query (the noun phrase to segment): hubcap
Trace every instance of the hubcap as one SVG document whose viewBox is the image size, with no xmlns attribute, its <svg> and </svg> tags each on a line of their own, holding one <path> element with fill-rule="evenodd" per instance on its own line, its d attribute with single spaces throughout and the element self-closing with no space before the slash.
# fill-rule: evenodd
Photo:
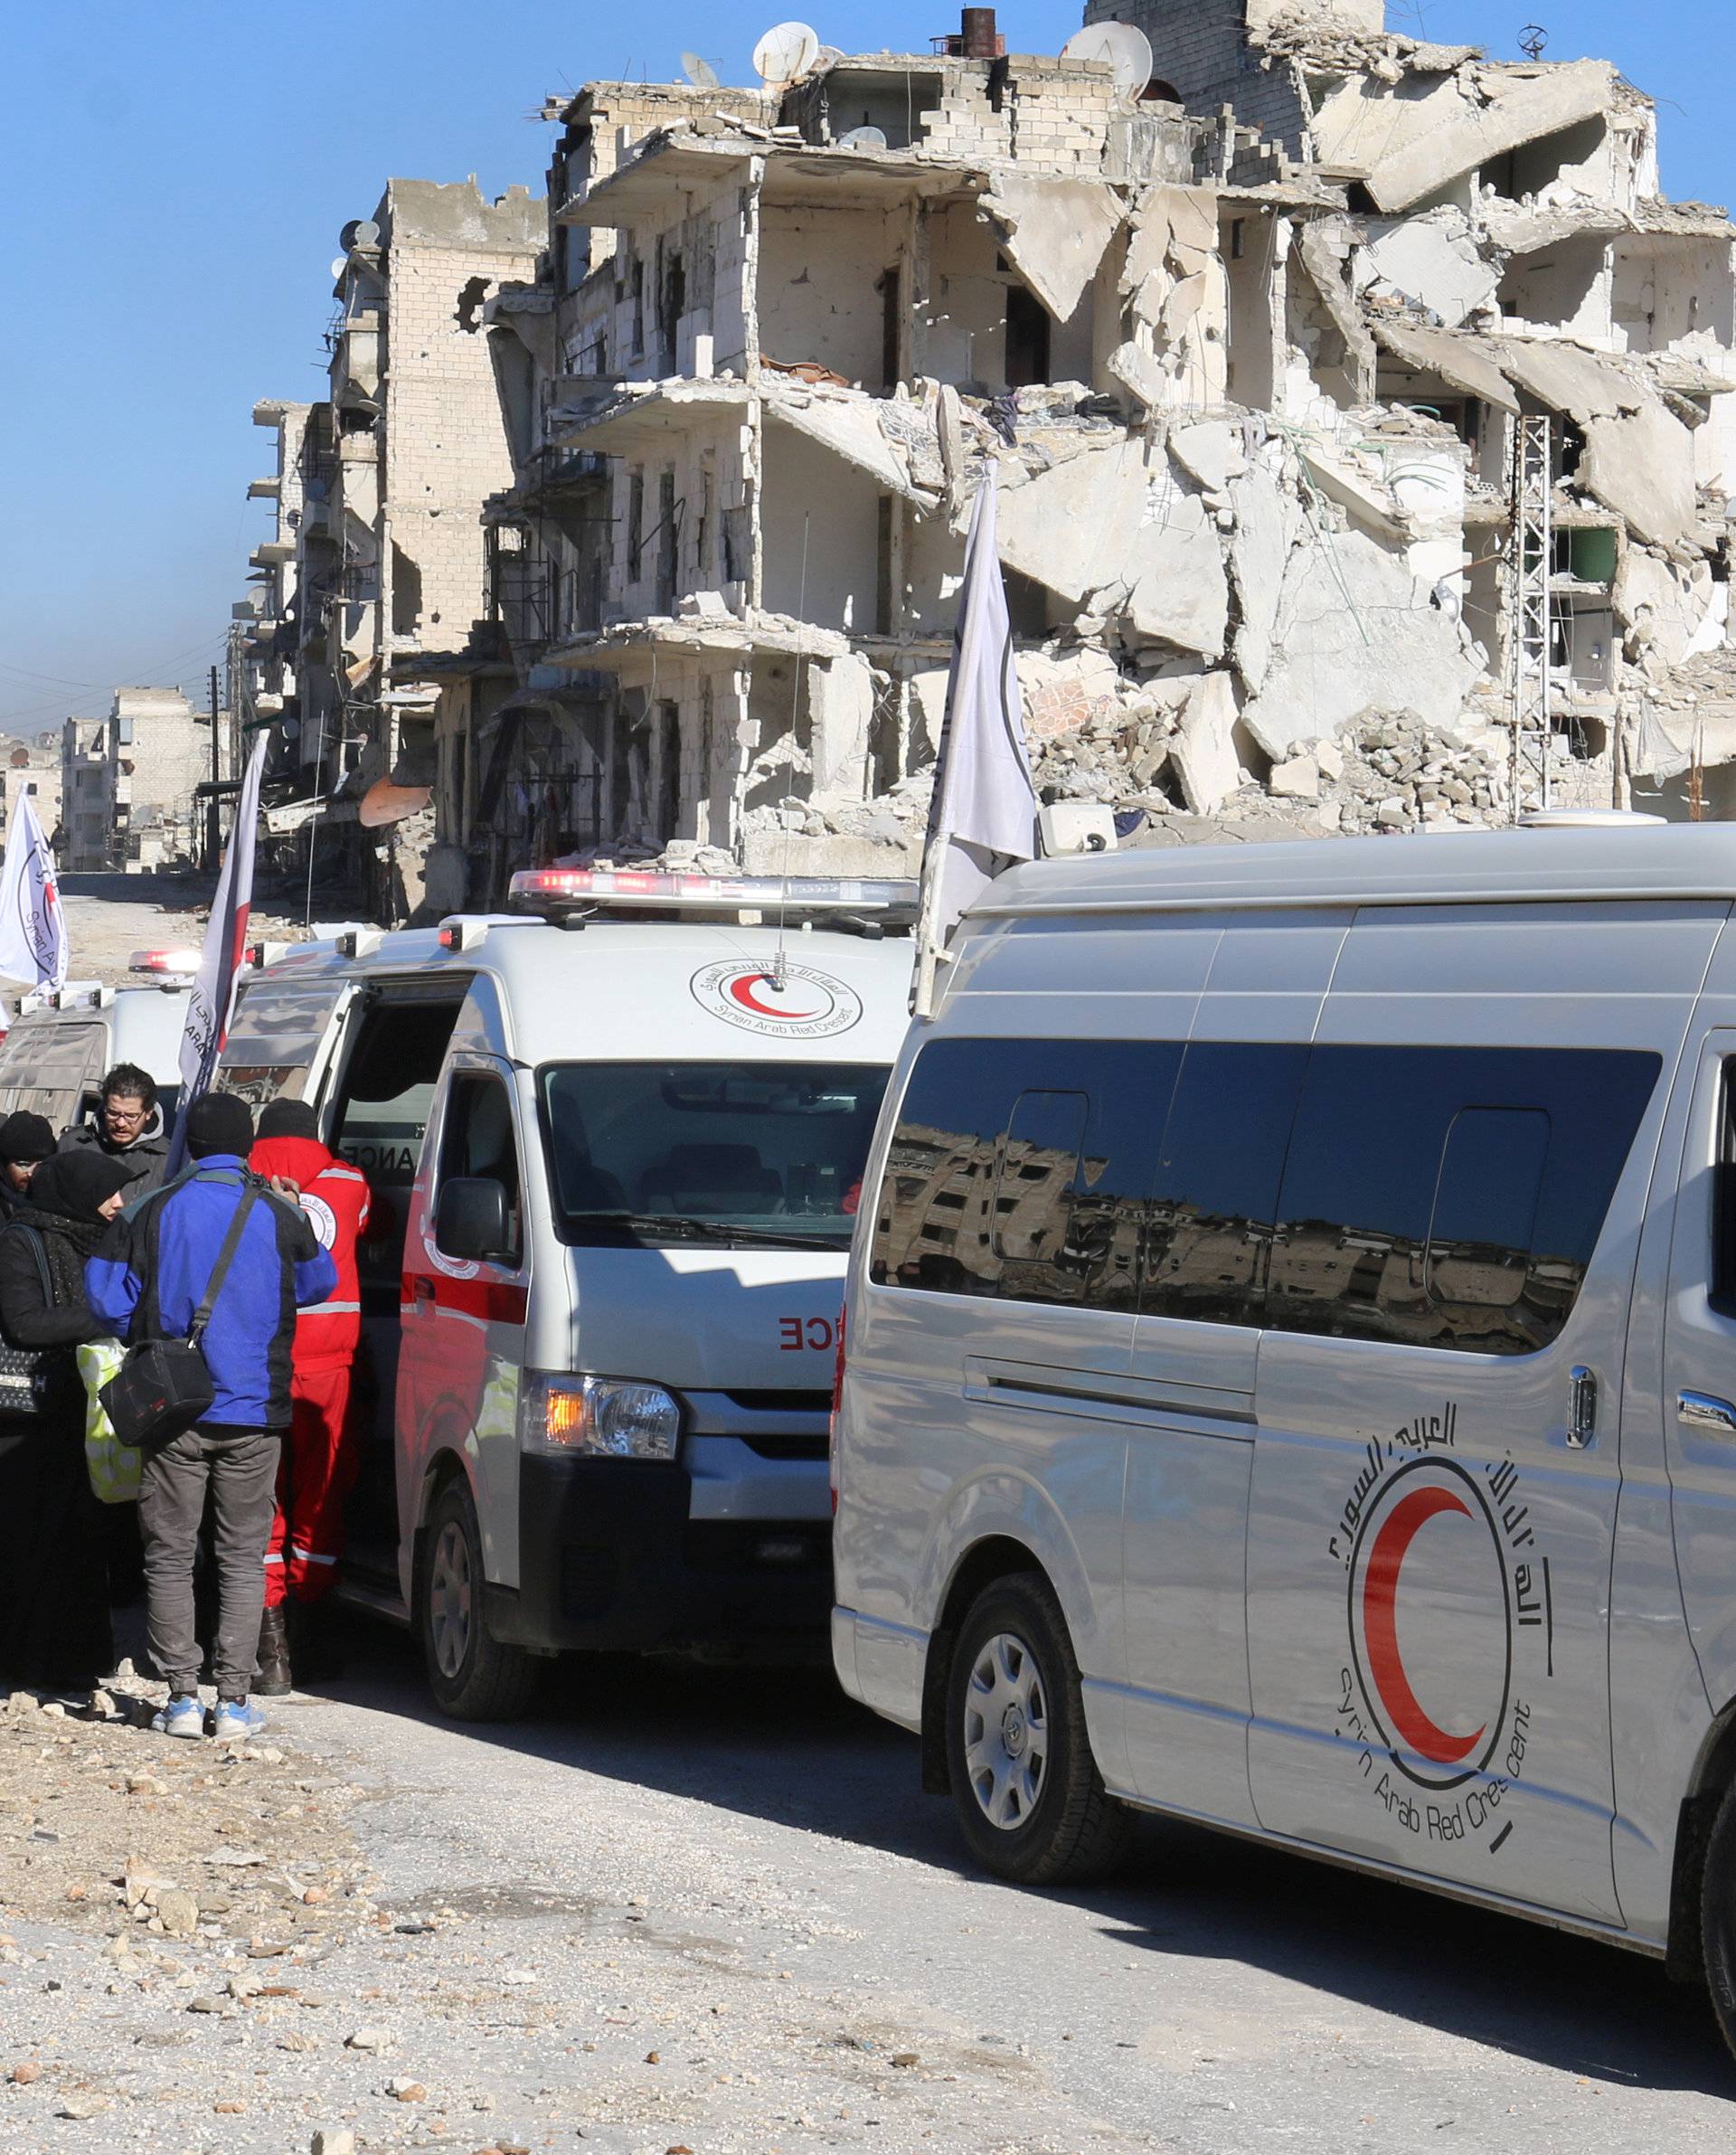
<svg viewBox="0 0 1736 2155">
<path fill-rule="evenodd" d="M 436 1663 L 442 1676 L 450 1680 L 458 1678 L 467 1653 L 472 1619 L 471 1566 L 467 1539 L 458 1521 L 448 1520 L 437 1539 L 429 1572 L 429 1611 L 431 1640 Z"/>
<path fill-rule="evenodd" d="M 986 1642 L 973 1663 L 964 1704 L 965 1761 L 967 1778 L 983 1815 L 997 1829 L 1012 1830 L 1026 1822 L 1040 1796 L 1047 1762 L 1048 1738 L 1046 1683 L 1031 1650 L 1014 1635 L 1000 1632 Z"/>
</svg>

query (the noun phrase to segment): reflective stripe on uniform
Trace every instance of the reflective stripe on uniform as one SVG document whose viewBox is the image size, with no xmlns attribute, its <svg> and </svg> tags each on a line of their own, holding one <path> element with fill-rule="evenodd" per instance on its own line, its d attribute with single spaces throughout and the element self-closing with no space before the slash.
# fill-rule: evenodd
<svg viewBox="0 0 1736 2155">
<path fill-rule="evenodd" d="M 340 1314 L 359 1314 L 361 1307 L 359 1301 L 347 1301 L 329 1300 L 315 1305 L 305 1306 L 297 1312 L 300 1318 Z"/>
</svg>

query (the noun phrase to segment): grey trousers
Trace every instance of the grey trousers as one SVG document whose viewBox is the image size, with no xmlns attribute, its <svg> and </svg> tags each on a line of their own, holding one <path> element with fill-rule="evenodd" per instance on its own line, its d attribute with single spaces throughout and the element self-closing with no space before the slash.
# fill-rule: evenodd
<svg viewBox="0 0 1736 2155">
<path fill-rule="evenodd" d="M 195 1426 L 144 1458 L 139 1501 L 147 1602 L 147 1638 L 152 1659 L 174 1696 L 196 1695 L 201 1659 L 194 1626 L 193 1560 L 209 1486 L 212 1498 L 219 1612 L 212 1669 L 220 1699 L 244 1699 L 250 1692 L 256 1664 L 264 1595 L 264 1558 L 274 1514 L 279 1439 L 276 1432 L 226 1432 L 221 1434 Z"/>
</svg>

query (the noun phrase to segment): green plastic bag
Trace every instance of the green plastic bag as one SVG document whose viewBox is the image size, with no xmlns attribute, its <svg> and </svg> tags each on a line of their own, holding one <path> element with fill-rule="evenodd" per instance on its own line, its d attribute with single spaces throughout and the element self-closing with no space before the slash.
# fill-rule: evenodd
<svg viewBox="0 0 1736 2155">
<path fill-rule="evenodd" d="M 107 1506 L 135 1502 L 139 1496 L 142 1453 L 137 1448 L 125 1445 L 118 1439 L 100 1400 L 100 1389 L 119 1371 L 126 1351 L 119 1340 L 108 1337 L 79 1346 L 76 1362 L 86 1391 L 85 1453 L 92 1489 L 99 1500 Z"/>
</svg>

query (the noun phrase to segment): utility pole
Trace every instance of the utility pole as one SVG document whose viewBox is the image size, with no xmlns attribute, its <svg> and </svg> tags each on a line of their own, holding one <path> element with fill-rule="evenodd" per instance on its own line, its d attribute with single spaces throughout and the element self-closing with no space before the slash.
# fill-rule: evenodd
<svg viewBox="0 0 1736 2155">
<path fill-rule="evenodd" d="M 214 664 L 209 668 L 209 695 L 211 738 L 211 772 L 212 789 L 208 801 L 206 819 L 206 872 L 214 875 L 218 873 L 221 858 L 221 834 L 218 785 L 221 779 L 221 745 L 219 707 L 218 668 Z"/>
</svg>

